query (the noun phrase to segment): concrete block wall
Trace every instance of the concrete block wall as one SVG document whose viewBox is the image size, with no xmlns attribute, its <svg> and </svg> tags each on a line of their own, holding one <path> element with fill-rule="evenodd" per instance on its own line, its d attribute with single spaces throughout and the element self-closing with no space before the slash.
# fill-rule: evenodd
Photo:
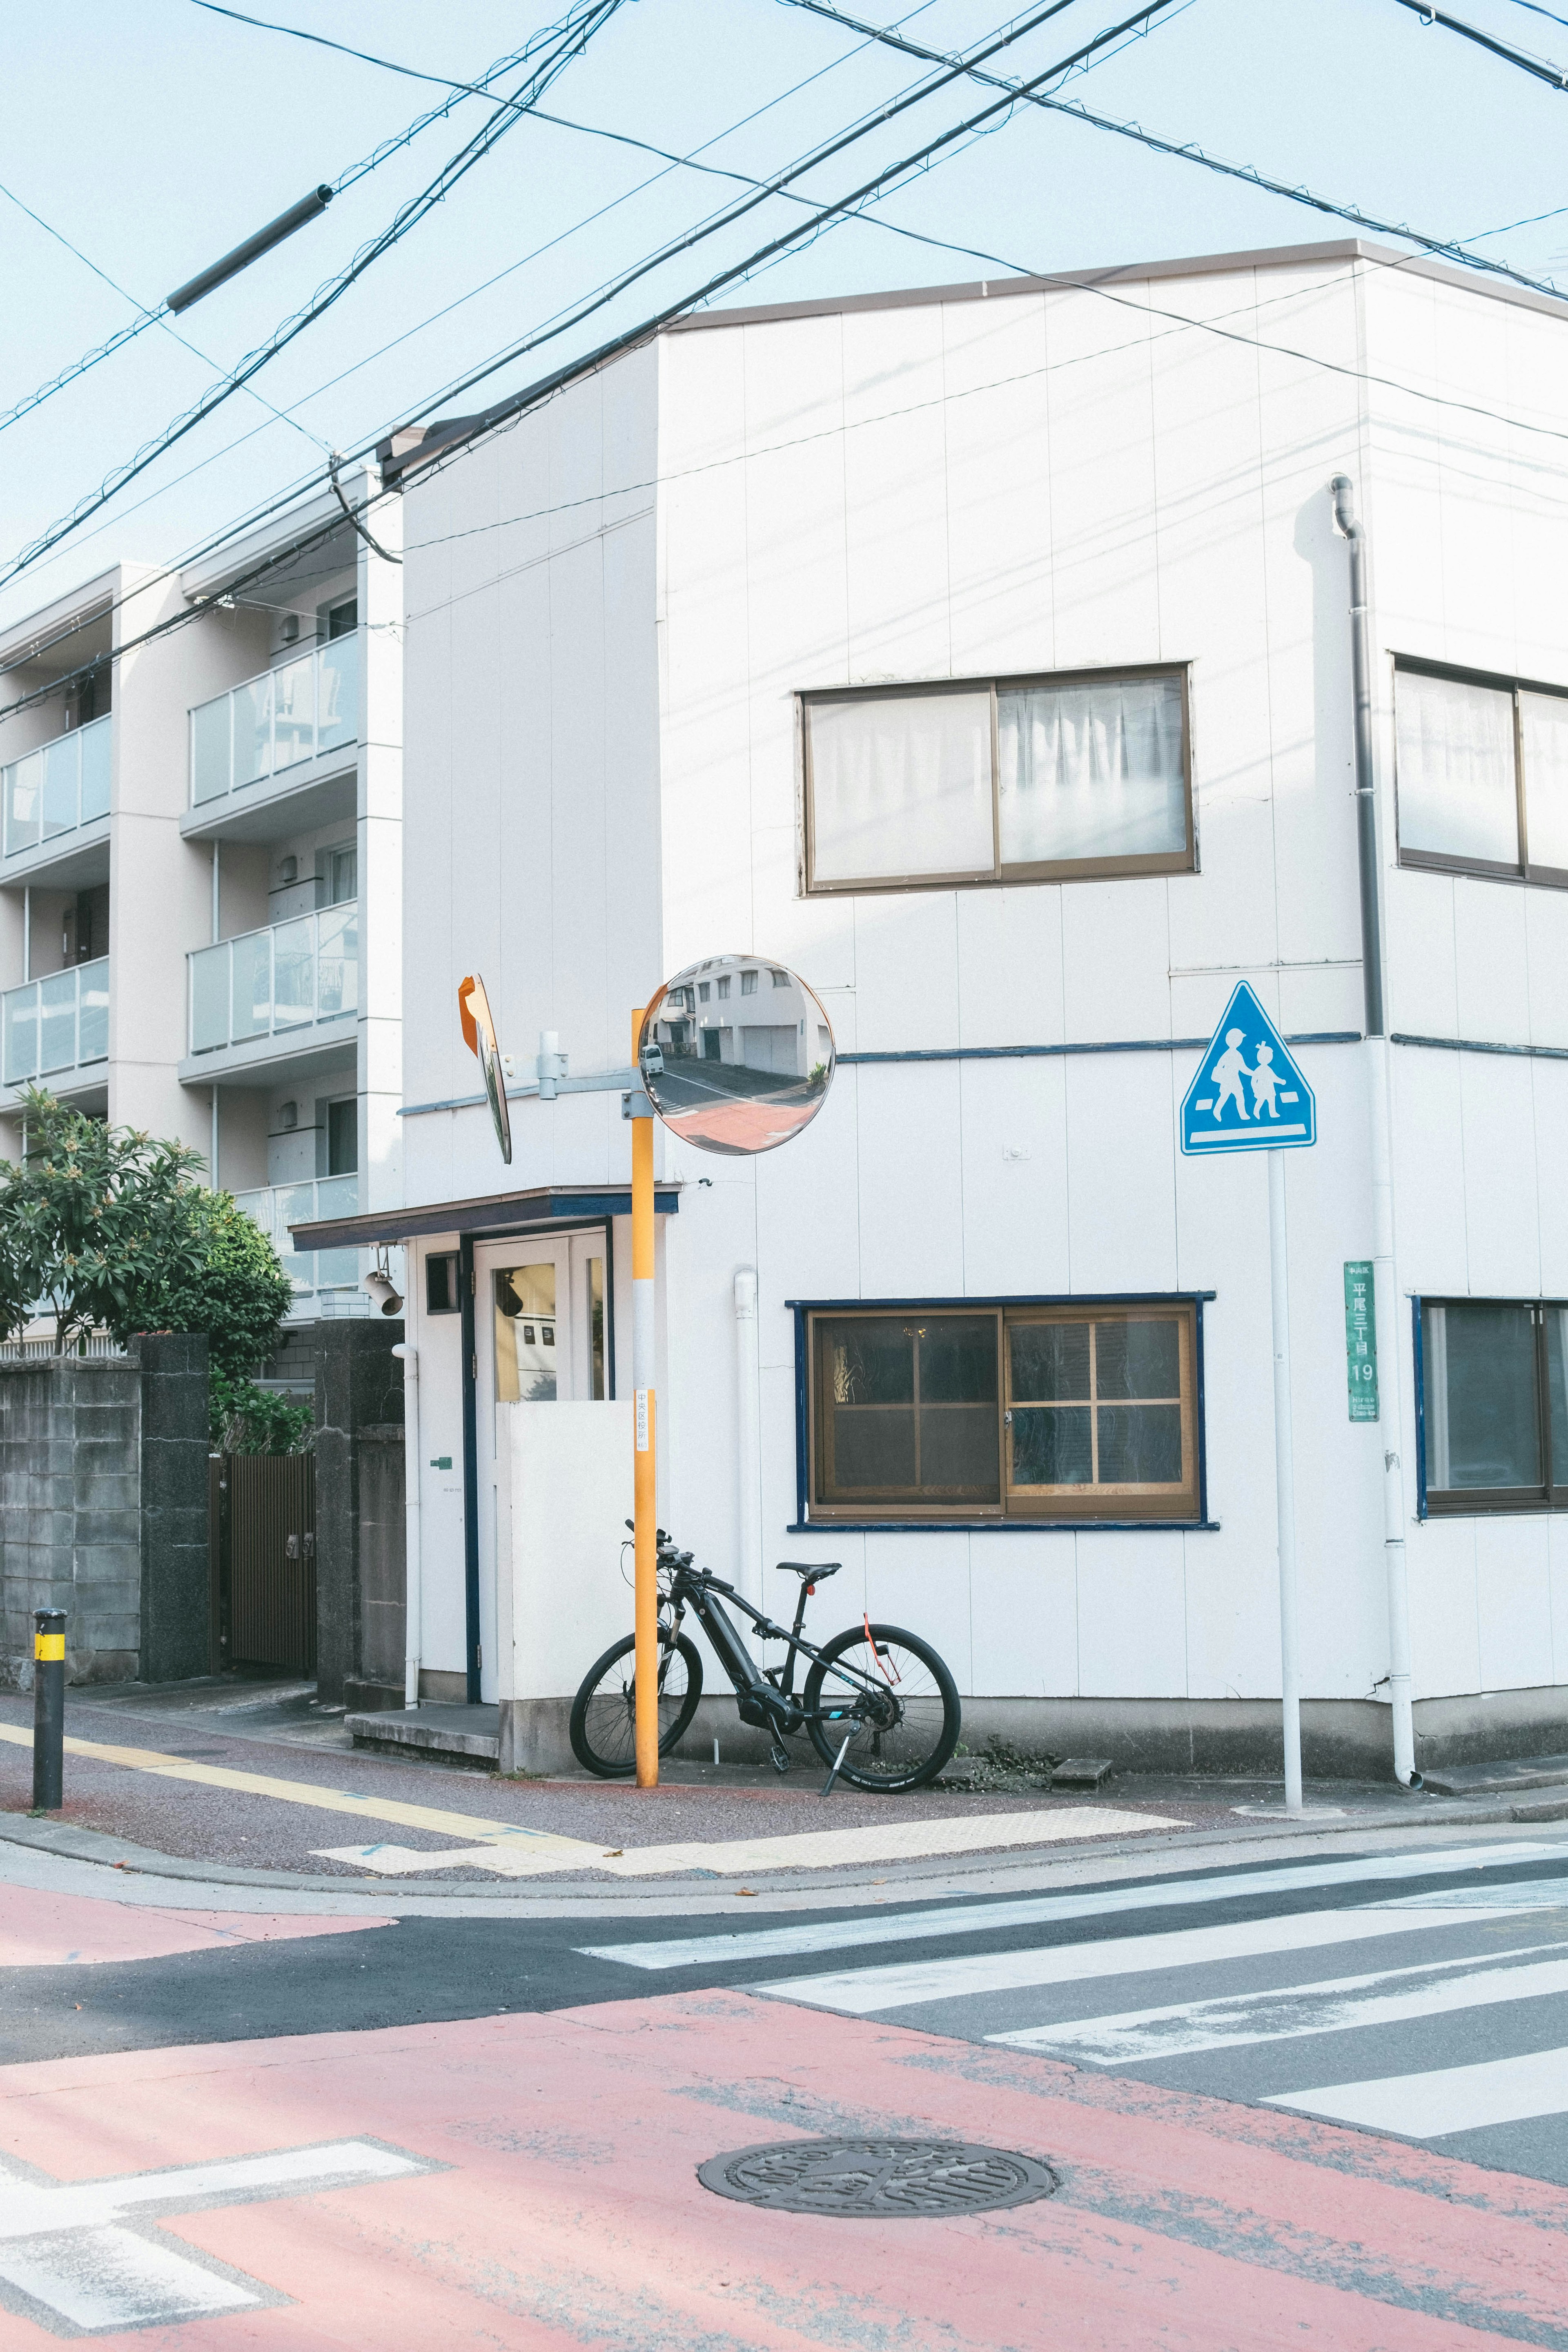
<svg viewBox="0 0 1568 2352">
<path fill-rule="evenodd" d="M 33 1611 L 48 1606 L 67 1612 L 67 1679 L 75 1684 L 171 1680 L 208 1671 L 210 1615 L 207 1533 L 207 1342 L 205 1333 L 142 1338 L 125 1359 L 57 1358 L 0 1366 L 0 1686 L 31 1687 Z"/>
</svg>

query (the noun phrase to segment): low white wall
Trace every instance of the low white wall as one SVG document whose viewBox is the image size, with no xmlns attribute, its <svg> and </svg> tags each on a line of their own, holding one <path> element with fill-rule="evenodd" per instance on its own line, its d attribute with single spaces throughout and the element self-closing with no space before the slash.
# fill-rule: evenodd
<svg viewBox="0 0 1568 2352">
<path fill-rule="evenodd" d="M 633 1630 L 633 1591 L 621 1568 L 621 1548 L 633 1508 L 633 1407 L 627 1401 L 500 1404 L 497 1409 L 501 1475 L 498 1535 L 498 1684 L 503 1724 L 502 1769 L 512 1769 L 537 1746 L 526 1725 L 545 1701 L 552 1732 L 552 1763 L 556 1762 L 570 1703 L 588 1669 L 607 1646 Z M 508 1762 L 509 1721 L 517 1754 Z"/>
</svg>

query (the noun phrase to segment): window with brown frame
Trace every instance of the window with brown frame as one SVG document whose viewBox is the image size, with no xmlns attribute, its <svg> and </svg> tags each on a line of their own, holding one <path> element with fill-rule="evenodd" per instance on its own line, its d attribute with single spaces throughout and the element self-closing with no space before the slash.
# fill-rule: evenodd
<svg viewBox="0 0 1568 2352">
<path fill-rule="evenodd" d="M 1426 1509 L 1435 1514 L 1522 1511 L 1568 1507 L 1568 1303 L 1430 1298 L 1420 1301 L 1422 1462 Z"/>
<path fill-rule="evenodd" d="M 1402 865 L 1568 886 L 1568 691 L 1401 660 L 1395 670 L 1398 838 Z"/>
<path fill-rule="evenodd" d="M 1186 670 L 1169 667 L 803 694 L 805 886 L 809 892 L 855 891 L 1190 871 L 1195 866 Z"/>
<path fill-rule="evenodd" d="M 819 1310 L 808 1314 L 810 1514 L 823 1519 L 1194 1521 L 1200 1516 L 1194 1303 L 1185 1299 Z"/>
</svg>

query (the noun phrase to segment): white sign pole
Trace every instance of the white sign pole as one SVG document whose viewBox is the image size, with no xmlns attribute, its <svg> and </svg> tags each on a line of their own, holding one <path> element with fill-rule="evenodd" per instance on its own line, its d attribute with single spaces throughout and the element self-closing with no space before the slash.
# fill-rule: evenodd
<svg viewBox="0 0 1568 2352">
<path fill-rule="evenodd" d="M 1271 1149 L 1268 1153 L 1280 1637 L 1285 1800 L 1287 1811 L 1299 1814 L 1303 1805 L 1300 1734 L 1300 1675 L 1299 1652 L 1296 1540 L 1284 1151 Z"/>
</svg>

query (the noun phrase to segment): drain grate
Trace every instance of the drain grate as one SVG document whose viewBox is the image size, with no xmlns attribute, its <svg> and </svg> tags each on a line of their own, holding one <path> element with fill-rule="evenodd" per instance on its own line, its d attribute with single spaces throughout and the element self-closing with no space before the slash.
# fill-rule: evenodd
<svg viewBox="0 0 1568 2352">
<path fill-rule="evenodd" d="M 710 2158 L 697 2169 L 702 2185 L 721 2195 L 768 2210 L 853 2218 L 931 2218 L 998 2210 L 1050 2196 L 1059 2184 L 1047 2165 L 1018 2154 L 979 2145 L 925 2139 L 865 2137 L 790 2141 L 757 2146 Z"/>
</svg>

